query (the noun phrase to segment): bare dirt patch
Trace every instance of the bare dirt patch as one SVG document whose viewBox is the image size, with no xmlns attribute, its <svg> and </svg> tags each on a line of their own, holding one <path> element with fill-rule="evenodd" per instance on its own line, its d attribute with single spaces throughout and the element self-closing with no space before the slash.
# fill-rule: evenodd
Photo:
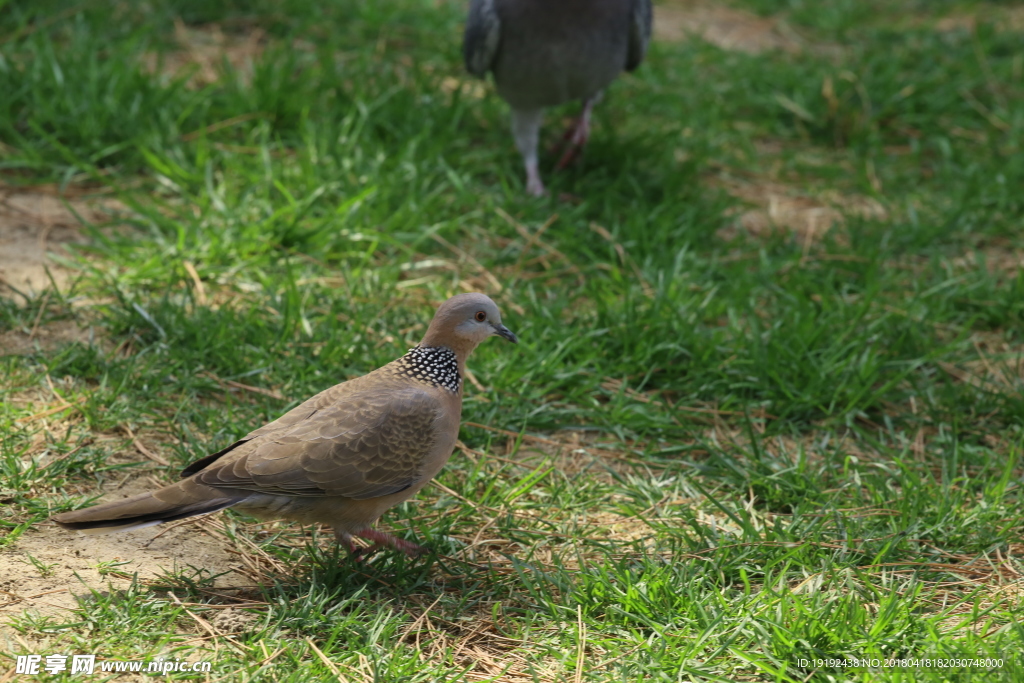
<svg viewBox="0 0 1024 683">
<path fill-rule="evenodd" d="M 37 629 L 30 637 L 18 633 L 11 624 L 14 619 L 52 618 L 60 622 L 71 618 L 68 612 L 92 596 L 92 591 L 107 593 L 129 589 L 134 577 L 141 583 L 153 582 L 178 569 L 198 579 L 220 574 L 212 583 L 220 592 L 253 584 L 235 571 L 239 558 L 231 552 L 234 544 L 202 517 L 183 524 L 163 525 L 135 532 L 88 535 L 64 530 L 49 522 L 38 523 L 0 551 L 0 648 L 18 642 L 23 649 L 34 638 L 33 649 L 49 642 Z M 36 381 L 3 397 L 5 401 L 28 415 L 20 419 L 21 425 L 30 425 L 33 431 L 20 437 L 30 442 L 20 459 L 23 469 L 33 465 L 41 471 L 77 451 L 77 447 L 63 454 L 52 448 L 54 435 L 65 435 L 68 441 L 101 448 L 107 465 L 150 461 L 165 466 L 169 460 L 166 446 L 152 430 L 123 428 L 126 434 L 90 432 L 75 409 L 76 399 L 66 400 L 82 388 L 70 378 L 49 380 L 44 383 Z M 102 501 L 116 500 L 165 485 L 153 475 L 158 471 L 154 464 L 143 464 L 97 492 L 90 481 L 72 487 L 77 495 L 103 493 Z M 43 498 L 54 496 L 46 477 L 40 475 L 22 493 Z M 9 521 L 19 521 L 17 507 L 3 515 Z M 13 378 L 21 386 L 24 378 Z M 52 638 L 61 638 L 59 630 Z"/>
<path fill-rule="evenodd" d="M 844 224 L 848 216 L 882 220 L 889 217 L 885 207 L 873 198 L 855 194 L 844 194 L 832 189 L 811 195 L 805 190 L 776 181 L 757 179 L 751 181 L 720 177 L 715 181 L 733 196 L 743 201 L 749 207 L 738 211 L 735 225 L 722 229 L 720 236 L 725 239 L 735 237 L 738 228 L 755 237 L 767 236 L 783 229 L 798 236 L 807 249 L 833 228 Z"/>
<path fill-rule="evenodd" d="M 67 262 L 71 246 L 85 244 L 88 240 L 82 232 L 83 223 L 103 223 L 124 210 L 123 205 L 99 192 L 70 187 L 62 189 L 49 185 L 18 187 L 0 182 L 0 295 L 22 302 L 35 297 L 54 286 L 63 292 L 77 272 Z"/>
<path fill-rule="evenodd" d="M 209 533 L 196 524 L 162 525 L 134 532 L 92 535 L 66 531 L 51 524 L 42 524 L 28 531 L 11 547 L 0 552 L 0 641 L 15 634 L 10 624 L 10 617 L 28 612 L 65 619 L 67 610 L 78 607 L 80 600 L 89 597 L 91 589 L 99 591 L 124 590 L 130 586 L 134 574 L 142 581 L 157 579 L 170 571 L 191 567 L 215 574 L 224 574 L 214 580 L 214 586 L 226 590 L 251 583 L 235 571 L 238 558 L 229 552 L 230 543 L 221 536 Z M 159 484 L 147 476 L 141 476 L 107 493 L 102 500 L 115 500 L 155 488 Z M 105 565 L 114 570 L 104 575 L 99 568 Z"/>
<path fill-rule="evenodd" d="M 761 17 L 749 12 L 712 3 L 702 0 L 675 0 L 656 6 L 654 31 L 656 39 L 671 42 L 686 40 L 696 36 L 725 50 L 758 53 L 770 50 L 780 50 L 790 52 L 800 51 L 804 46 L 804 41 L 779 17 Z"/>
<path fill-rule="evenodd" d="M 951 264 L 955 269 L 968 271 L 982 269 L 993 274 L 1002 274 L 1013 278 L 1024 266 L 1024 249 L 1014 247 L 1005 240 L 1000 240 L 991 241 L 958 257 L 951 259 Z"/>
<path fill-rule="evenodd" d="M 79 216 L 87 220 L 98 218 L 95 209 L 82 200 L 62 200 L 54 189 L 46 187 L 18 188 L 0 184 L 0 295 L 20 299 L 37 296 L 44 290 L 55 284 L 60 290 L 66 287 L 72 276 L 72 269 L 52 261 L 51 255 L 68 256 L 67 245 L 81 244 L 86 241 L 80 231 L 81 222 Z"/>
<path fill-rule="evenodd" d="M 186 77 L 188 87 L 198 89 L 220 81 L 225 63 L 246 83 L 251 81 L 254 63 L 262 53 L 267 43 L 266 33 L 257 26 L 244 35 L 225 33 L 217 23 L 198 26 L 186 26 L 179 18 L 175 23 L 174 37 L 179 49 L 164 53 L 149 53 L 142 62 L 148 72 L 161 74 L 169 78 Z"/>
<path fill-rule="evenodd" d="M 940 32 L 948 32 L 960 30 L 972 31 L 976 29 L 979 23 L 992 23 L 998 31 L 1024 31 L 1024 6 L 1008 7 L 983 6 L 976 11 L 964 13 L 959 12 L 950 14 L 936 21 L 933 28 Z"/>
<path fill-rule="evenodd" d="M 38 326 L 28 330 L 17 329 L 0 332 L 0 355 L 29 355 L 37 350 L 50 351 L 77 342 L 81 342 L 91 345 L 110 346 L 102 343 L 103 339 L 97 336 L 98 329 L 70 320 L 61 320 Z"/>
</svg>

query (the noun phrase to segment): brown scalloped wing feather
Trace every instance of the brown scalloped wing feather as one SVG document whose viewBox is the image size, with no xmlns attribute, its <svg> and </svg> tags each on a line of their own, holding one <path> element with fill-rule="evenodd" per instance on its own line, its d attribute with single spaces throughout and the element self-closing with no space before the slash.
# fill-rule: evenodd
<svg viewBox="0 0 1024 683">
<path fill-rule="evenodd" d="M 430 389 L 416 387 L 397 388 L 393 386 L 377 391 L 369 389 L 350 394 L 289 424 L 282 419 L 253 432 L 254 438 L 241 443 L 227 454 L 224 462 L 216 461 L 194 475 L 192 480 L 209 486 L 294 496 L 340 496 L 356 499 L 367 499 L 393 494 L 411 486 L 421 478 L 425 460 L 439 440 L 440 402 Z"/>
</svg>

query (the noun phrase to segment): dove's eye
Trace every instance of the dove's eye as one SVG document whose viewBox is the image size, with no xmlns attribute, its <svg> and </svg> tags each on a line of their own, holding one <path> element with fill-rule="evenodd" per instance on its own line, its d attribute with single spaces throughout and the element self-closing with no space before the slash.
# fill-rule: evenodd
<svg viewBox="0 0 1024 683">
<path fill-rule="evenodd" d="M 479 322 L 484 322 L 486 319 L 486 313 L 483 311 L 478 311 L 475 315 L 475 319 Z"/>
</svg>

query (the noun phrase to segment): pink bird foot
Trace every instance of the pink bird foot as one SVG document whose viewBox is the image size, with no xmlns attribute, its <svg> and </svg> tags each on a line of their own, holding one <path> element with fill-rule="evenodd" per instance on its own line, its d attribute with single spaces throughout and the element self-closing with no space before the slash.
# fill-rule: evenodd
<svg viewBox="0 0 1024 683">
<path fill-rule="evenodd" d="M 398 550 L 413 558 L 421 556 L 429 552 L 429 548 L 398 538 L 391 534 L 371 528 L 354 534 L 369 541 L 374 544 L 364 548 L 356 546 L 350 537 L 347 544 L 355 559 L 360 560 L 380 549 L 389 548 Z"/>
<path fill-rule="evenodd" d="M 564 153 L 556 165 L 556 169 L 562 170 L 576 160 L 582 152 L 590 136 L 592 110 L 594 106 L 600 99 L 599 95 L 585 101 L 580 117 L 570 127 L 563 136 Z"/>
<path fill-rule="evenodd" d="M 587 118 L 581 117 L 567 130 L 563 137 L 564 144 L 563 145 L 565 151 L 556 165 L 556 169 L 563 170 L 579 158 L 589 138 L 590 132 L 590 126 Z"/>
</svg>

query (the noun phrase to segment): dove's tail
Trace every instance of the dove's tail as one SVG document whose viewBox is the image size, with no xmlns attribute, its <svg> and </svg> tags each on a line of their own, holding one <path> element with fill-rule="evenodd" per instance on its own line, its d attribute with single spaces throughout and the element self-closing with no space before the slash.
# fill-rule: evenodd
<svg viewBox="0 0 1024 683">
<path fill-rule="evenodd" d="M 58 514 L 50 519 L 65 529 L 84 531 L 88 533 L 99 533 L 142 529 L 154 525 L 221 510 L 248 498 L 249 493 L 229 491 L 199 485 L 189 482 L 191 486 L 184 487 L 179 483 L 158 490 L 87 508 Z"/>
</svg>

